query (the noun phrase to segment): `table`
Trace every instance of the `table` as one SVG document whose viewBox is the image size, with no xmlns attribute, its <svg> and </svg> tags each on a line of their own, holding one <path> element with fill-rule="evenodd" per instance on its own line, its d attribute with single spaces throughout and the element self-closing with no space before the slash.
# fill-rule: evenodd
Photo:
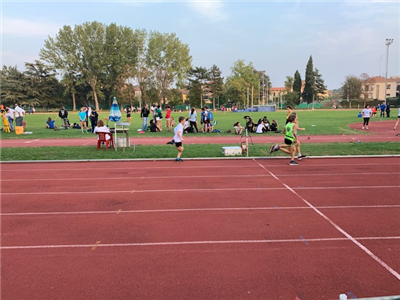
<svg viewBox="0 0 400 300">
<path fill-rule="evenodd" d="M 113 133 L 114 133 L 114 145 L 115 151 L 117 151 L 119 147 L 123 148 L 123 151 L 125 151 L 125 148 L 129 148 L 130 146 L 129 132 L 128 132 L 130 124 L 131 123 L 120 122 L 116 122 L 115 125 Z M 122 136 L 118 136 L 118 132 L 120 135 Z"/>
</svg>

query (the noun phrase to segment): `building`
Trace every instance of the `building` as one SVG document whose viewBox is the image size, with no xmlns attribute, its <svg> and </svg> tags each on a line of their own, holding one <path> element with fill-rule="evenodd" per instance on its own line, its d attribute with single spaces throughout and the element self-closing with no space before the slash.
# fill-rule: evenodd
<svg viewBox="0 0 400 300">
<path fill-rule="evenodd" d="M 399 96 L 400 86 L 400 76 L 393 77 L 387 78 L 387 86 L 385 90 L 385 78 L 380 76 L 376 76 L 364 81 L 362 84 L 362 93 L 361 98 L 363 99 L 367 98 L 367 100 L 378 99 L 376 100 L 384 101 L 386 97 L 390 98 Z"/>
</svg>

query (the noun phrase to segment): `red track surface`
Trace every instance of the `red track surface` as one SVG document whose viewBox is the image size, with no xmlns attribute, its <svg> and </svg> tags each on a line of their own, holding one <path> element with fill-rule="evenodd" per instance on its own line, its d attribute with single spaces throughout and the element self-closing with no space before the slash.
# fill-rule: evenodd
<svg viewBox="0 0 400 300">
<path fill-rule="evenodd" d="M 146 162 L 90 162 L 74 163 L 2 164 L 1 191 L 1 286 L 1 300 L 68 299 L 269 299 L 337 299 L 341 292 L 357 298 L 400 294 L 400 206 L 399 199 L 400 161 L 395 158 L 304 159 L 296 167 L 287 165 L 287 161 L 281 159 L 189 161 L 179 164 L 170 161 Z"/>
<path fill-rule="evenodd" d="M 300 139 L 302 143 L 317 143 L 340 142 L 348 142 L 356 140 L 363 142 L 375 142 L 400 141 L 400 137 L 396 135 L 399 131 L 394 131 L 393 127 L 396 121 L 392 120 L 391 121 L 375 122 L 372 123 L 369 130 L 363 130 L 363 134 L 368 132 L 370 134 L 348 135 L 338 135 L 334 136 L 330 135 L 321 136 L 315 135 L 308 136 L 306 131 L 300 133 Z M 83 146 L 96 145 L 96 138 L 94 135 L 92 139 L 84 139 L 80 138 L 74 139 L 13 139 L 1 140 L 0 147 L 31 147 L 54 146 Z M 187 134 L 185 137 L 185 144 L 239 144 L 241 138 L 235 135 L 229 136 L 219 136 L 216 134 Z M 131 144 L 144 145 L 161 145 L 171 140 L 172 136 L 169 138 L 154 137 L 154 135 L 148 134 L 153 137 L 143 136 L 136 138 L 131 138 Z M 278 143 L 282 142 L 282 135 L 270 133 L 261 135 L 252 134 L 252 143 Z M 361 123 L 358 123 L 350 125 L 351 128 L 361 130 Z M 244 136 L 241 141 L 244 142 Z"/>
</svg>

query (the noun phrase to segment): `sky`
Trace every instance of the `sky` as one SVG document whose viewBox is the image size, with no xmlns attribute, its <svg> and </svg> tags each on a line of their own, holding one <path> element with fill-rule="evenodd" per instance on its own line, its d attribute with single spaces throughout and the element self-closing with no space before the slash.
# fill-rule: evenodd
<svg viewBox="0 0 400 300">
<path fill-rule="evenodd" d="M 97 21 L 107 25 L 111 23 L 136 29 L 143 29 L 165 33 L 175 33 L 181 42 L 189 45 L 193 66 L 211 68 L 214 64 L 221 69 L 223 78 L 230 76 L 233 63 L 240 59 L 269 75 L 273 87 L 283 87 L 287 76 L 293 77 L 297 69 L 304 81 L 306 66 L 311 55 L 314 67 L 319 70 L 329 90 L 340 88 L 343 84 L 346 76 L 353 75 L 359 77 L 363 72 L 371 76 L 386 76 L 387 38 L 394 38 L 393 43 L 389 47 L 388 77 L 400 75 L 400 1 L 349 1 L 345 0 L 329 1 L 234 1 L 201 1 L 164 1 L 112 1 L 92 0 L 85 1 L 67 0 L 56 1 L 14 0 L 1 0 L 1 65 L 16 66 L 21 71 L 25 71 L 25 62 L 33 62 L 39 58 L 39 51 L 44 45 L 44 41 L 50 37 L 55 37 L 64 24 L 72 27 L 88 22 Z"/>
</svg>

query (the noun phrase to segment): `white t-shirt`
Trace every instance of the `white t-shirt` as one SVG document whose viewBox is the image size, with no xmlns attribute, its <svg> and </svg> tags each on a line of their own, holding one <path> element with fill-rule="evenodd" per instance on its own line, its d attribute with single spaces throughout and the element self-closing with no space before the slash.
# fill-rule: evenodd
<svg viewBox="0 0 400 300">
<path fill-rule="evenodd" d="M 399 108 L 398 117 L 400 117 L 400 106 Z"/>
<path fill-rule="evenodd" d="M 110 133 L 110 131 L 108 127 L 107 126 L 103 126 L 99 127 L 97 125 L 94 129 L 93 133 L 101 132 Z M 106 135 L 106 140 L 109 140 L 110 139 L 110 135 Z"/>
<path fill-rule="evenodd" d="M 184 124 L 180 123 L 175 127 L 174 131 L 175 135 L 174 134 L 174 139 L 175 143 L 182 142 L 182 141 L 179 136 L 178 133 L 179 131 L 182 137 L 183 133 L 183 125 Z"/>
<path fill-rule="evenodd" d="M 362 111 L 362 116 L 365 118 L 369 118 L 371 116 L 372 112 L 373 111 L 369 108 L 364 108 Z"/>
<path fill-rule="evenodd" d="M 263 133 L 264 124 L 259 124 L 257 127 L 256 133 Z"/>
<path fill-rule="evenodd" d="M 25 114 L 25 110 L 18 106 L 16 106 L 15 109 L 15 117 L 23 117 Z"/>
<path fill-rule="evenodd" d="M 6 116 L 10 117 L 10 118 L 14 119 L 14 109 L 9 108 L 9 110 L 6 114 Z"/>
<path fill-rule="evenodd" d="M 189 113 L 190 120 L 191 122 L 195 122 L 197 118 L 197 112 L 195 111 L 194 110 L 193 114 Z"/>
</svg>

